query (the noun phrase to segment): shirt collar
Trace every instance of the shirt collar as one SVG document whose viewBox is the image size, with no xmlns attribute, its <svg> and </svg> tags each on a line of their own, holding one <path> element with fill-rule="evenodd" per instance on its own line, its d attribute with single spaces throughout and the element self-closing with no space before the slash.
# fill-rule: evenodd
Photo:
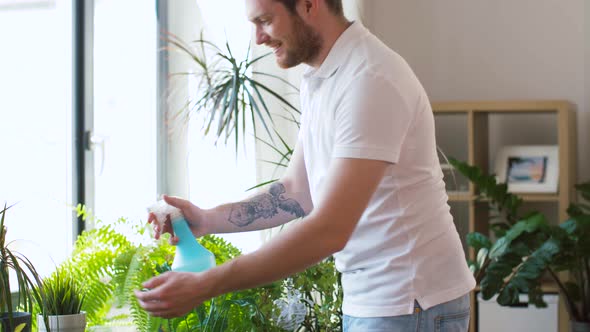
<svg viewBox="0 0 590 332">
<path fill-rule="evenodd" d="M 319 68 L 315 68 L 308 65 L 303 76 L 307 79 L 326 79 L 334 75 L 342 63 L 343 55 L 351 46 L 353 42 L 359 38 L 367 29 L 359 22 L 355 21 L 340 35 L 330 50 L 327 56 L 322 63 Z"/>
</svg>

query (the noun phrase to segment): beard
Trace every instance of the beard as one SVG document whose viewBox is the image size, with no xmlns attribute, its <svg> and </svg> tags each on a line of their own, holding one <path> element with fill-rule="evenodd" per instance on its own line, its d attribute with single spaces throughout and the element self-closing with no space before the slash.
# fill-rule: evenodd
<svg viewBox="0 0 590 332">
<path fill-rule="evenodd" d="M 295 14 L 293 17 L 292 29 L 293 33 L 286 38 L 285 49 L 285 54 L 283 58 L 277 58 L 278 65 L 283 68 L 290 68 L 298 65 L 302 63 L 310 63 L 318 56 L 323 42 L 319 33 L 303 21 L 301 17 Z"/>
</svg>

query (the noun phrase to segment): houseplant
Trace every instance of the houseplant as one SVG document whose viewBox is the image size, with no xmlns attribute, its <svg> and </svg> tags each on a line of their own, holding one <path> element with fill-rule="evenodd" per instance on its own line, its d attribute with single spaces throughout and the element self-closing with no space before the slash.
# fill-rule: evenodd
<svg viewBox="0 0 590 332">
<path fill-rule="evenodd" d="M 342 299 L 339 283 L 339 277 L 332 260 L 327 260 L 305 271 L 266 286 L 232 293 L 210 300 L 183 317 L 168 320 L 152 317 L 139 306 L 133 291 L 141 288 L 141 283 L 155 275 L 169 270 L 176 248 L 168 243 L 167 236 L 155 241 L 144 223 L 137 223 L 121 217 L 116 223 L 107 224 L 98 219 L 94 220 L 95 228 L 86 230 L 77 238 L 72 255 L 58 269 L 75 278 L 79 284 L 84 284 L 86 291 L 82 309 L 88 313 L 88 326 L 107 325 L 132 325 L 135 331 L 197 331 L 201 332 L 224 331 L 286 331 L 277 319 L 283 313 L 278 303 L 288 295 L 291 290 L 296 290 L 301 296 L 297 301 L 305 305 L 304 318 L 296 323 L 290 331 L 339 331 L 341 327 L 339 311 Z M 198 240 L 215 255 L 218 265 L 241 254 L 239 250 L 221 238 L 209 234 Z M 125 314 L 109 317 L 109 310 L 125 306 Z M 86 211 L 79 205 L 78 214 L 87 216 Z M 129 240 L 136 237 L 137 242 Z"/>
<path fill-rule="evenodd" d="M 192 61 L 196 67 L 195 72 L 177 73 L 173 75 L 192 75 L 197 82 L 194 93 L 195 99 L 189 98 L 181 112 L 187 111 L 203 115 L 203 130 L 206 135 L 213 129 L 217 139 L 223 138 L 226 143 L 232 133 L 235 139 L 237 150 L 240 131 L 242 136 L 246 134 L 247 122 L 251 124 L 256 137 L 257 122 L 263 126 L 269 137 L 273 137 L 273 117 L 270 111 L 265 95 L 276 99 L 287 113 L 286 118 L 299 113 L 299 110 L 294 106 L 281 94 L 275 91 L 260 80 L 256 79 L 256 75 L 276 80 L 297 91 L 298 89 L 287 81 L 278 76 L 253 70 L 253 65 L 272 53 L 270 53 L 251 59 L 249 48 L 245 59 L 241 60 L 235 58 L 227 41 L 224 50 L 213 43 L 202 38 L 191 42 L 186 42 L 174 35 L 169 33 L 166 39 L 171 46 L 170 50 L 179 51 L 187 55 Z M 216 129 L 212 127 L 216 122 Z"/>
<path fill-rule="evenodd" d="M 86 285 L 86 296 L 81 309 L 88 313 L 88 327 L 106 325 L 132 325 L 135 331 L 151 331 L 160 329 L 164 331 L 220 331 L 224 329 L 246 331 L 271 331 L 269 318 L 273 308 L 272 300 L 280 296 L 281 292 L 279 284 L 229 294 L 207 302 L 190 314 L 180 318 L 166 320 L 153 317 L 140 307 L 132 291 L 141 288 L 141 283 L 153 276 L 168 270 L 173 258 L 175 247 L 169 244 L 165 238 L 155 241 L 147 232 L 145 223 L 135 223 L 123 217 L 113 223 L 107 224 L 98 219 L 94 220 L 95 228 L 83 231 L 76 241 L 72 255 L 60 267 L 82 284 Z M 214 253 L 219 264 L 240 254 L 238 250 L 222 239 L 214 236 L 208 236 L 198 239 L 206 248 Z M 108 316 L 111 309 L 125 307 L 124 314 L 116 316 Z M 80 215 L 87 215 L 85 210 L 79 206 L 78 211 Z"/>
<path fill-rule="evenodd" d="M 7 228 L 5 225 L 5 218 L 9 207 L 5 204 L 3 209 L 0 210 L 0 324 L 4 330 L 9 331 L 20 329 L 27 332 L 31 331 L 31 314 L 34 304 L 41 301 L 42 291 L 38 289 L 41 279 L 35 268 L 29 259 L 20 253 L 10 249 L 10 242 L 6 241 Z M 10 270 L 14 273 L 16 284 L 17 288 L 16 300 L 14 303 L 11 288 Z M 18 308 L 19 312 L 14 312 L 12 308 Z"/>
<path fill-rule="evenodd" d="M 492 223 L 492 229 L 497 240 L 493 241 L 486 235 L 479 233 L 468 233 L 467 242 L 477 253 L 477 260 L 469 263 L 480 286 L 483 299 L 489 299 L 497 294 L 497 302 L 501 305 L 508 305 L 518 302 L 518 294 L 527 293 L 531 304 L 541 307 L 545 306 L 541 285 L 547 280 L 547 276 L 557 285 L 560 293 L 564 299 L 571 323 L 572 331 L 590 331 L 590 204 L 590 181 L 575 186 L 584 202 L 570 205 L 567 211 L 569 216 L 568 220 L 550 222 L 545 215 L 537 211 L 522 215 L 520 211 L 523 200 L 515 194 L 508 192 L 506 185 L 497 183 L 494 176 L 484 174 L 480 168 L 452 159 L 451 164 L 462 174 L 475 184 L 483 197 L 487 198 L 496 211 L 499 222 Z M 567 272 L 568 279 L 559 272 Z"/>
<path fill-rule="evenodd" d="M 42 314 L 37 314 L 37 325 L 40 331 L 55 331 L 84 332 L 86 325 L 86 314 L 81 310 L 85 295 L 82 285 L 80 285 L 78 279 L 76 279 L 63 268 L 58 268 L 51 276 L 47 277 L 42 280 L 43 297 L 40 306 Z"/>
</svg>

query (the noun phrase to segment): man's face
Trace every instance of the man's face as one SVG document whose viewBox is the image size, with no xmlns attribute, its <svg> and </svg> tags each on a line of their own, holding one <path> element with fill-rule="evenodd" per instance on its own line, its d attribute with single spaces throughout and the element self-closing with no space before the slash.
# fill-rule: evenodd
<svg viewBox="0 0 590 332">
<path fill-rule="evenodd" d="M 265 45 L 273 49 L 275 56 L 280 67 L 285 68 L 293 67 L 302 63 L 311 63 L 319 53 L 322 43 L 320 35 L 297 14 L 293 14 L 281 3 L 274 0 L 246 0 L 246 8 L 248 19 L 256 26 L 256 43 Z"/>
</svg>

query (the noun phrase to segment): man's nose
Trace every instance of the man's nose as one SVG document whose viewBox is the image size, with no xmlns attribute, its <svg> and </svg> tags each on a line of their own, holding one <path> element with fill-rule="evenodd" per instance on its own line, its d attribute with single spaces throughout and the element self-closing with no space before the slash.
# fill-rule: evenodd
<svg viewBox="0 0 590 332">
<path fill-rule="evenodd" d="M 261 29 L 260 28 L 256 28 L 256 41 L 257 45 L 260 45 L 265 43 L 270 39 L 268 35 Z"/>
</svg>

